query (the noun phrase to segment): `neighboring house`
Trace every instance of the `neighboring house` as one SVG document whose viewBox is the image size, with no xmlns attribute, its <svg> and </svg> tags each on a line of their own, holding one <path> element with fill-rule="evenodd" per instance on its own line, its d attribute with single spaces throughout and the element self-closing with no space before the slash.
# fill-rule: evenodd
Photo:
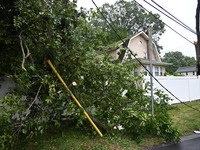
<svg viewBox="0 0 200 150">
<path fill-rule="evenodd" d="M 125 62 L 128 58 L 132 58 L 131 62 L 138 63 L 130 53 L 129 51 L 124 51 L 120 50 L 119 46 L 126 47 L 127 46 L 136 56 L 145 66 L 148 70 L 150 65 L 149 56 L 149 52 L 148 45 L 149 37 L 143 32 L 141 32 L 137 34 L 132 36 L 125 39 L 124 40 L 126 45 L 124 45 L 122 46 L 122 42 L 117 42 L 107 47 L 110 49 L 113 49 L 106 51 L 109 53 L 117 59 L 120 59 Z M 153 71 L 153 75 L 158 76 L 163 76 L 165 73 L 165 67 L 172 64 L 169 63 L 161 62 L 161 60 L 156 46 L 154 42 L 152 44 L 153 53 L 152 51 L 152 59 Z M 146 70 L 140 64 L 137 70 L 134 71 L 137 73 L 146 72 Z M 148 73 L 145 74 L 149 75 Z M 115 47 L 117 47 L 118 45 L 118 48 Z"/>
<path fill-rule="evenodd" d="M 176 73 L 179 73 L 183 75 L 190 76 L 196 76 L 197 74 L 196 75 L 197 70 L 196 66 L 188 66 L 184 67 L 179 67 L 176 71 Z"/>
</svg>

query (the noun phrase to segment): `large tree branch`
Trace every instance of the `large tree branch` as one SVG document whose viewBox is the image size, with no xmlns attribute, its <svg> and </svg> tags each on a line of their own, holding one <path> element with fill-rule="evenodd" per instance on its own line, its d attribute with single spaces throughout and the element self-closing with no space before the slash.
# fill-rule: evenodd
<svg viewBox="0 0 200 150">
<path fill-rule="evenodd" d="M 27 71 L 25 67 L 24 68 L 25 61 L 31 54 L 29 49 L 26 43 L 27 42 L 24 42 L 25 48 L 26 46 L 27 54 L 25 54 L 25 52 L 23 44 L 23 39 L 20 32 L 20 34 L 19 34 L 20 44 L 21 48 L 23 57 L 21 66 L 24 71 Z"/>
<path fill-rule="evenodd" d="M 25 117 L 23 118 L 22 116 L 21 121 L 19 128 L 15 131 L 15 135 L 16 134 L 20 135 L 18 134 L 20 133 L 24 122 L 30 113 L 29 111 L 38 98 L 38 96 L 40 92 L 42 85 L 40 85 L 40 86 L 33 101 L 32 102 L 29 106 L 27 110 L 26 111 Z M 18 141 L 18 138 L 17 139 Z"/>
<path fill-rule="evenodd" d="M 30 110 L 32 106 L 38 98 L 38 96 L 40 92 L 42 86 L 41 84 L 34 99 L 30 105 L 29 106 L 26 112 L 26 114 L 23 120 L 27 120 L 26 119 L 30 113 L 29 114 L 29 110 Z"/>
</svg>

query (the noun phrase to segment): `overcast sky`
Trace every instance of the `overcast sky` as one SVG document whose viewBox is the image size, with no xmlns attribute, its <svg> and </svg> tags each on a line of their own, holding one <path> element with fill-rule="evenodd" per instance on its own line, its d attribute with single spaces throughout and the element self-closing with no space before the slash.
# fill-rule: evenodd
<svg viewBox="0 0 200 150">
<path fill-rule="evenodd" d="M 172 14 L 191 28 L 196 31 L 196 23 L 195 19 L 197 3 L 197 0 L 153 0 L 163 7 Z M 165 52 L 175 51 L 179 51 L 185 54 L 183 55 L 196 57 L 195 49 L 194 45 L 190 43 L 184 39 L 167 27 L 165 27 L 166 31 L 161 37 L 159 43 L 162 47 L 163 45 L 163 50 L 161 52 L 161 56 L 163 56 Z M 169 19 L 144 2 L 143 0 L 137 0 L 137 2 L 144 6 L 147 9 L 154 12 L 155 13 L 159 13 L 163 21 L 192 42 L 196 41 L 196 35 L 188 31 L 184 28 Z M 78 0 L 78 4 L 79 8 L 80 6 L 84 7 L 88 9 L 91 8 L 95 8 L 95 7 L 91 0 Z M 117 1 L 115 0 L 94 0 L 97 5 L 100 6 L 105 3 L 113 4 Z M 153 4 L 150 0 L 146 0 L 149 2 Z"/>
</svg>

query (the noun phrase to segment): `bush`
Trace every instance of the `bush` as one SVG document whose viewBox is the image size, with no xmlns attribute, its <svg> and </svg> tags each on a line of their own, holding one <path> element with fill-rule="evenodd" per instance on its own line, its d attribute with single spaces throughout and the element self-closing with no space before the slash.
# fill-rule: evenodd
<svg viewBox="0 0 200 150">
<path fill-rule="evenodd" d="M 132 65 L 128 64 L 116 63 L 114 64 L 110 62 L 110 56 L 97 56 L 91 53 L 85 55 L 89 58 L 82 62 L 80 73 L 74 81 L 78 84 L 75 86 L 71 86 L 71 89 L 77 98 L 99 127 L 112 134 L 118 133 L 117 127 L 121 125 L 125 128 L 123 132 L 127 133 L 136 138 L 149 134 L 155 135 L 163 138 L 167 141 L 178 141 L 179 135 L 176 129 L 175 130 L 172 126 L 171 120 L 167 112 L 171 107 L 167 102 L 171 99 L 160 90 L 155 91 L 156 98 L 154 103 L 155 107 L 155 114 L 151 115 L 151 99 L 148 95 L 149 89 L 149 84 L 144 82 L 141 76 L 134 77 L 132 71 Z M 81 110 L 74 103 L 70 97 L 69 93 L 64 92 L 63 87 L 54 75 L 45 75 L 42 79 L 34 80 L 34 84 L 28 76 L 22 74 L 16 77 L 16 81 L 18 86 L 13 94 L 7 96 L 1 100 L 2 103 L 1 126 L 7 126 L 1 132 L 2 136 L 6 134 L 6 138 L 3 136 L 0 138 L 8 139 L 0 144 L 4 145 L 11 139 L 8 137 L 16 137 L 13 140 L 17 139 L 18 134 L 23 134 L 27 137 L 32 137 L 30 136 L 41 134 L 48 128 L 48 124 L 60 125 L 62 118 L 75 120 L 76 126 L 80 127 L 87 126 L 88 124 Z M 34 89 L 40 81 L 41 87 L 33 92 L 31 89 Z M 28 93 L 24 99 L 17 94 L 23 95 Z M 32 86 L 23 82 L 32 82 Z M 52 72 L 45 72 L 45 74 L 52 74 Z M 8 109 L 4 108 L 8 105 Z M 36 94 L 35 98 L 32 97 Z M 17 118 L 13 117 L 17 115 Z"/>
</svg>

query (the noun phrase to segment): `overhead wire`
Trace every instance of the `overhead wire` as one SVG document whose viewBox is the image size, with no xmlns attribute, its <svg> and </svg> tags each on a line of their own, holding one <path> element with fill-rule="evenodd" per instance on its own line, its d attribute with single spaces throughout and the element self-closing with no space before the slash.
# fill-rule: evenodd
<svg viewBox="0 0 200 150">
<path fill-rule="evenodd" d="M 164 8 L 153 0 L 150 0 L 161 9 L 165 11 L 165 12 L 171 16 L 182 25 L 181 26 L 183 25 L 185 28 L 195 34 L 197 34 L 196 31 L 195 31 L 183 22 L 176 17 L 171 13 Z M 145 1 L 147 0 L 143 0 Z"/>
<path fill-rule="evenodd" d="M 181 23 L 183 22 L 180 22 L 177 20 L 168 15 L 159 9 L 157 8 L 156 7 L 145 0 L 143 0 L 143 1 L 158 11 L 167 17 L 181 26 L 187 30 L 191 32 L 196 35 L 196 32 L 192 30 L 192 29 L 187 26 L 184 26 L 186 25 Z"/>
<path fill-rule="evenodd" d="M 164 22 L 162 21 L 165 25 L 177 34 L 186 40 L 193 45 L 194 45 L 194 43 L 185 37 L 174 29 L 170 26 Z M 154 17 L 159 20 L 161 19 L 149 11 L 139 3 L 138 2 L 134 0 L 134 2 L 136 2 L 139 6 L 145 10 Z"/>
<path fill-rule="evenodd" d="M 152 76 L 155 81 L 165 90 L 172 96 L 181 103 L 188 107 L 189 107 L 194 110 L 200 112 L 200 110 L 197 109 L 193 107 L 182 101 L 177 97 L 162 84 L 161 83 L 146 67 L 145 66 L 133 53 L 125 43 L 125 42 L 122 38 L 118 33 L 116 29 L 114 28 L 112 24 L 114 23 L 110 20 L 108 22 L 108 20 L 100 9 L 94 1 L 95 0 L 91 0 L 95 6 L 98 11 L 99 11 L 101 15 L 110 27 L 114 32 L 118 38 L 122 41 L 123 45 L 127 48 L 130 53 L 141 66 L 151 75 L 149 76 Z"/>
</svg>

